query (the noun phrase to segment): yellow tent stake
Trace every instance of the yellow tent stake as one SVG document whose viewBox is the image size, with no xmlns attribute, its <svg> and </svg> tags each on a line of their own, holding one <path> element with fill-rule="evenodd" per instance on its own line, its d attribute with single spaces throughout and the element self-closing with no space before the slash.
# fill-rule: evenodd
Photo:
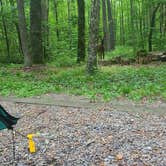
<svg viewBox="0 0 166 166">
<path fill-rule="evenodd" d="M 36 135 L 32 134 L 28 134 L 27 136 L 29 145 L 28 148 L 30 153 L 35 153 L 36 151 L 35 142 L 33 141 L 33 137 Z"/>
</svg>

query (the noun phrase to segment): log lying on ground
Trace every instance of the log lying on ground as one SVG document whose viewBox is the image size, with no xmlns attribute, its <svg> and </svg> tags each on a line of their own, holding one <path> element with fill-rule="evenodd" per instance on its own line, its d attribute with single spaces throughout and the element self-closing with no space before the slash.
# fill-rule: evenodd
<svg viewBox="0 0 166 166">
<path fill-rule="evenodd" d="M 141 64 L 148 64 L 152 62 L 158 61 L 162 62 L 166 62 L 166 51 L 164 52 L 146 52 L 143 50 L 141 50 L 137 52 L 137 55 L 135 59 L 129 58 L 131 59 L 125 59 L 121 56 L 117 56 L 111 60 L 105 60 L 99 61 L 99 64 L 103 66 L 108 66 L 117 64 L 122 65 L 128 65 L 136 63 Z"/>
<path fill-rule="evenodd" d="M 164 52 L 149 52 L 147 56 L 150 56 L 152 60 L 153 61 L 157 61 L 166 62 L 166 51 Z"/>
<path fill-rule="evenodd" d="M 123 65 L 129 65 L 135 63 L 135 59 L 125 59 L 120 56 L 118 56 L 116 57 L 111 60 L 105 60 L 99 61 L 99 64 L 103 66 L 116 65 L 116 64 Z"/>
<path fill-rule="evenodd" d="M 148 52 L 145 50 L 139 50 L 138 52 L 137 50 L 136 58 L 136 62 L 139 64 L 148 64 L 154 61 L 156 61 L 165 62 L 166 60 L 166 52 Z"/>
</svg>

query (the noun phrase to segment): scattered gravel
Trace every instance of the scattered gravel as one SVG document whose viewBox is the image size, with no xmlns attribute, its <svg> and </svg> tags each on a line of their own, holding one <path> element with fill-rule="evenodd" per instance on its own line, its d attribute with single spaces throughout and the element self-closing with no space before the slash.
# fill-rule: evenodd
<svg viewBox="0 0 166 166">
<path fill-rule="evenodd" d="M 78 108 L 72 108 L 53 106 L 44 106 L 28 104 L 14 104 L 10 102 L 1 102 L 2 105 L 13 115 L 21 117 L 14 129 L 25 135 L 32 133 L 37 134 L 34 138 L 36 144 L 37 152 L 33 154 L 28 153 L 28 140 L 20 135 L 16 134 L 15 138 L 16 152 L 16 162 L 18 166 L 62 166 L 60 165 L 69 166 L 166 166 L 166 115 L 153 114 L 148 112 L 126 112 L 118 111 L 108 107 L 97 110 Z M 12 136 L 11 131 L 5 130 L 0 130 L 0 165 L 12 165 L 13 158 L 12 149 Z"/>
</svg>

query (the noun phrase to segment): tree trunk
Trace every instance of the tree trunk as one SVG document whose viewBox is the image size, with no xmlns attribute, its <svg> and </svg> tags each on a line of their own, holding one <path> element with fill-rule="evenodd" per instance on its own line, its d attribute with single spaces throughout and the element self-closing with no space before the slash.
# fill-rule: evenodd
<svg viewBox="0 0 166 166">
<path fill-rule="evenodd" d="M 155 27 L 155 21 L 156 13 L 160 6 L 160 3 L 154 8 L 150 22 L 150 30 L 148 38 L 148 41 L 149 51 L 152 51 L 152 39 L 153 31 Z"/>
<path fill-rule="evenodd" d="M 124 23 L 124 14 L 123 7 L 124 9 L 123 4 L 123 0 L 121 0 L 120 3 L 121 10 L 120 21 L 120 43 L 123 45 L 125 45 L 125 36 Z"/>
<path fill-rule="evenodd" d="M 110 35 L 110 43 L 109 50 L 111 50 L 115 49 L 115 38 L 114 23 L 112 13 L 111 4 L 110 0 L 107 0 L 107 4 L 108 14 L 108 23 Z"/>
<path fill-rule="evenodd" d="M 2 0 L 0 0 L 1 9 L 2 23 L 5 35 L 4 33 L 5 37 L 5 39 L 7 51 L 7 58 L 6 58 L 8 63 L 9 61 L 10 63 L 10 50 L 9 41 L 7 29 L 6 22 L 3 11 L 3 5 Z"/>
<path fill-rule="evenodd" d="M 68 11 L 68 31 L 69 45 L 69 50 L 71 50 L 72 45 L 71 47 L 72 41 L 72 37 L 71 26 L 71 22 L 70 24 L 71 20 L 71 10 L 70 12 L 71 8 L 70 10 L 71 6 L 71 0 L 67 0 L 67 5 L 68 9 L 67 7 Z"/>
<path fill-rule="evenodd" d="M 97 69 L 97 43 L 98 45 L 97 41 L 99 28 L 99 24 L 100 8 L 100 0 L 92 0 L 91 3 L 91 12 L 90 21 L 89 38 L 88 54 L 87 71 L 89 74 L 93 74 Z"/>
<path fill-rule="evenodd" d="M 58 13 L 57 4 L 57 0 L 54 0 L 54 5 L 55 13 L 56 25 L 57 25 L 56 30 L 57 40 L 59 40 L 59 36 L 60 38 L 59 34 L 60 36 L 59 31 L 58 25 L 59 25 Z"/>
<path fill-rule="evenodd" d="M 42 0 L 41 2 L 42 6 L 41 4 L 42 8 L 42 36 L 43 50 L 43 54 L 45 59 L 49 59 L 48 55 L 49 53 L 48 54 L 49 50 L 49 28 L 48 23 L 49 7 L 49 0 Z"/>
<path fill-rule="evenodd" d="M 102 0 L 102 14 L 103 26 L 103 30 L 104 38 L 103 36 L 104 40 L 104 48 L 105 50 L 109 50 L 109 45 L 110 43 L 108 37 L 109 35 L 107 25 L 107 18 L 106 5 L 106 1 L 104 0 Z"/>
<path fill-rule="evenodd" d="M 20 31 L 19 28 L 18 21 L 17 21 L 14 19 L 18 16 L 17 15 L 15 8 L 13 11 L 13 7 L 15 7 L 15 5 L 14 0 L 9 0 L 11 8 L 13 20 L 13 22 L 16 28 L 18 38 L 19 46 L 19 51 L 21 55 L 24 55 L 23 52 L 21 41 Z"/>
<path fill-rule="evenodd" d="M 81 61 L 85 61 L 85 5 L 84 0 L 77 0 L 78 6 L 78 47 L 77 58 L 77 62 L 80 63 Z"/>
<path fill-rule="evenodd" d="M 136 50 L 136 42 L 135 37 L 136 39 L 135 31 L 134 20 L 135 16 L 134 9 L 134 0 L 130 0 L 130 17 L 131 15 L 130 19 L 130 23 L 131 27 L 130 25 L 131 29 L 130 27 L 131 31 L 130 29 L 131 37 L 131 42 L 130 42 L 133 48 L 135 54 Z"/>
<path fill-rule="evenodd" d="M 28 39 L 28 35 L 26 26 L 26 22 L 24 8 L 24 1 L 22 0 L 17 0 L 18 17 L 18 19 L 20 32 L 21 42 L 24 58 L 24 66 L 27 67 L 31 67 L 32 65 L 32 58 L 30 53 Z"/>
<path fill-rule="evenodd" d="M 43 64 L 44 62 L 43 54 L 42 41 L 42 37 L 41 20 L 41 0 L 31 0 L 30 3 L 30 30 L 31 46 L 31 50 L 33 59 L 33 63 L 36 64 Z"/>
</svg>

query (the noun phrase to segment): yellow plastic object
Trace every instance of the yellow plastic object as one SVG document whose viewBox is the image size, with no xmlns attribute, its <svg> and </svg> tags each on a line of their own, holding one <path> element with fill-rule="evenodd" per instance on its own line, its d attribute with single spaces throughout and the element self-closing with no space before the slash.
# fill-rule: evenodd
<svg viewBox="0 0 166 166">
<path fill-rule="evenodd" d="M 36 151 L 35 142 L 33 141 L 33 137 L 36 135 L 32 134 L 28 134 L 27 136 L 29 145 L 28 148 L 30 153 L 35 153 Z"/>
</svg>

